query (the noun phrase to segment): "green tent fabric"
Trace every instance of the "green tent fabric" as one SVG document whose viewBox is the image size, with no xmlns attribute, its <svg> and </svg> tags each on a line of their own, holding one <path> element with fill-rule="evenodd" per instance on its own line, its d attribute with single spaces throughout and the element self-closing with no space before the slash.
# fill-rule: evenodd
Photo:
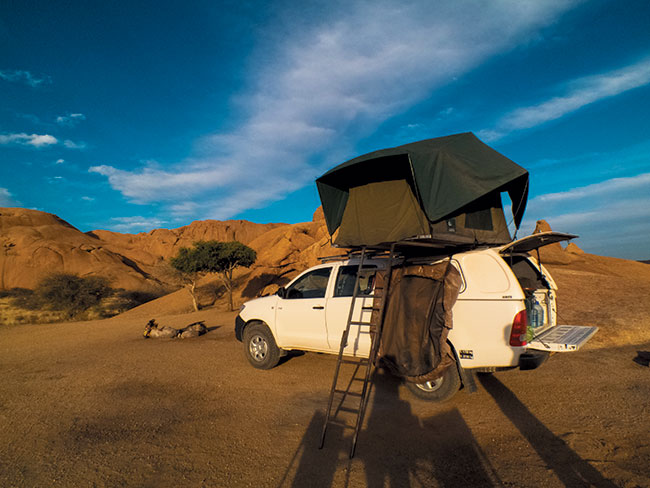
<svg viewBox="0 0 650 488">
<path fill-rule="evenodd" d="M 403 180 L 393 180 L 384 182 L 377 182 L 351 188 L 338 233 L 334 239 L 337 244 L 343 246 L 354 246 L 359 239 L 367 245 L 376 245 L 385 242 L 392 242 L 419 235 L 429 234 L 430 230 L 428 221 L 413 194 L 408 184 Z M 393 219 L 385 219 L 386 215 L 392 215 Z"/>
<path fill-rule="evenodd" d="M 473 133 L 463 133 L 416 142 L 393 148 L 376 151 L 353 159 L 341 164 L 319 177 L 316 181 L 329 233 L 333 236 L 337 230 L 347 236 L 346 243 L 334 242 L 341 245 L 372 245 L 360 234 L 354 235 L 354 228 L 341 228 L 352 189 L 373 183 L 400 180 L 406 182 L 428 221 L 433 235 L 456 234 L 455 224 L 460 223 L 471 229 L 482 229 L 482 224 L 489 215 L 497 218 L 496 227 L 493 231 L 491 225 L 480 232 L 465 233 L 475 242 L 495 243 L 503 240 L 504 230 L 500 192 L 508 192 L 513 205 L 514 224 L 519 227 L 524 213 L 528 192 L 528 172 L 523 168 L 482 142 Z M 400 222 L 397 214 L 383 213 L 384 217 L 395 226 Z M 382 242 L 392 242 L 389 231 Z M 357 221 L 365 217 L 359 216 Z"/>
</svg>

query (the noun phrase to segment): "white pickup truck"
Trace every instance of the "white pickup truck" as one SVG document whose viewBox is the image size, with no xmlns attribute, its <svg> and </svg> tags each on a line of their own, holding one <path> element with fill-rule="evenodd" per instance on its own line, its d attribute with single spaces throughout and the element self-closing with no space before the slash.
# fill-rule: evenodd
<svg viewBox="0 0 650 488">
<path fill-rule="evenodd" d="M 543 245 L 576 237 L 555 232 L 545 232 L 532 235 L 501 247 L 483 248 L 451 255 L 447 257 L 460 272 L 463 282 L 453 310 L 453 328 L 447 337 L 457 361 L 457 368 L 449 368 L 439 380 L 418 384 L 406 382 L 410 390 L 419 397 L 435 401 L 447 400 L 460 388 L 464 370 L 488 372 L 511 368 L 534 369 L 543 363 L 551 352 L 575 351 L 587 342 L 598 329 L 594 327 L 558 324 L 556 297 L 557 286 L 547 270 L 527 253 Z M 258 298 L 244 303 L 236 320 L 235 331 L 237 339 L 243 342 L 245 355 L 254 368 L 271 369 L 288 350 L 296 350 L 338 354 L 341 337 L 346 327 L 359 260 L 345 259 L 324 263 L 306 270 L 274 295 Z M 362 325 L 352 329 L 343 355 L 365 357 L 369 355 L 370 335 Z M 364 261 L 359 287 L 363 294 L 372 292 L 376 270 L 385 268 L 387 259 Z M 353 321 L 368 322 L 373 298 L 361 298 L 355 304 Z"/>
</svg>

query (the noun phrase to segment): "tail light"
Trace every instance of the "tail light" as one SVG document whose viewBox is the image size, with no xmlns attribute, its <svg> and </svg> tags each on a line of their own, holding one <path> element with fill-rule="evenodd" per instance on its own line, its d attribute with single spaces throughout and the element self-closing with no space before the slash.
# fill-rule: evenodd
<svg viewBox="0 0 650 488">
<path fill-rule="evenodd" d="M 511 333 L 509 342 L 511 346 L 519 347 L 526 346 L 527 342 L 526 340 L 527 326 L 528 321 L 527 318 L 526 310 L 522 310 L 516 314 L 513 320 Z"/>
</svg>

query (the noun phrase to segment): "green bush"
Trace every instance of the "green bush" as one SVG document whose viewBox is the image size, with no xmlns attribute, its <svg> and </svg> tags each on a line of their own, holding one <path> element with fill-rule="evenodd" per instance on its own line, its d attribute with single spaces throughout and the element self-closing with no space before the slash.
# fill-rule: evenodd
<svg viewBox="0 0 650 488">
<path fill-rule="evenodd" d="M 4 292 L 4 296 L 10 297 L 12 306 L 27 310 L 31 310 L 33 311 L 42 308 L 42 302 L 40 297 L 33 290 L 22 288 L 13 288 Z"/>
<path fill-rule="evenodd" d="M 84 277 L 62 273 L 56 273 L 46 277 L 40 282 L 35 291 L 44 307 L 65 312 L 72 317 L 99 305 L 101 300 L 111 295 L 113 291 L 110 287 L 106 278 L 94 276 Z"/>
</svg>

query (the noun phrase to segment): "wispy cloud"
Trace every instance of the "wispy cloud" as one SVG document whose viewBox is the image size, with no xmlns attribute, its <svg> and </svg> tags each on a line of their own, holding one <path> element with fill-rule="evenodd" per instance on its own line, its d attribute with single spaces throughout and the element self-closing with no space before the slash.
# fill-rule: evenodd
<svg viewBox="0 0 650 488">
<path fill-rule="evenodd" d="M 641 235 L 650 235 L 650 173 L 643 173 L 630 177 L 613 178 L 600 182 L 571 189 L 567 191 L 539 195 L 529 202 L 525 221 L 521 224 L 523 233 L 532 231 L 536 220 L 543 219 L 547 220 L 554 230 L 576 233 L 583 236 L 579 243 L 585 250 L 598 253 L 602 250 L 616 248 L 619 255 L 637 259 L 650 259 L 650 249 L 646 244 L 645 249 L 638 249 Z M 638 228 L 639 232 L 636 237 L 627 239 L 626 250 L 621 249 L 617 240 L 631 228 Z"/>
<path fill-rule="evenodd" d="M 13 143 L 25 145 L 30 145 L 39 148 L 57 144 L 58 140 L 53 136 L 46 134 L 38 135 L 40 134 L 13 133 L 15 134 L 0 134 L 0 144 L 9 144 Z"/>
<path fill-rule="evenodd" d="M 86 120 L 86 116 L 81 113 L 71 113 L 64 116 L 58 116 L 56 119 L 56 123 L 63 126 L 73 126 L 77 125 L 80 121 Z"/>
<path fill-rule="evenodd" d="M 168 223 L 167 221 L 155 218 L 148 218 L 140 216 L 132 216 L 130 217 L 117 217 L 110 219 L 113 223 L 109 225 L 110 229 L 119 232 L 138 232 L 151 230 L 162 226 Z"/>
<path fill-rule="evenodd" d="M 10 134 L 0 134 L 0 145 L 16 144 L 23 145 L 27 145 L 39 148 L 61 144 L 68 149 L 74 149 L 81 150 L 86 149 L 87 145 L 85 142 L 68 140 L 61 141 L 55 137 L 49 134 L 38 134 L 16 133 Z M 55 162 L 59 164 L 64 163 L 64 159 L 60 159 Z"/>
<path fill-rule="evenodd" d="M 63 144 L 66 148 L 73 149 L 77 149 L 81 150 L 86 149 L 87 145 L 85 142 L 79 141 L 76 142 L 71 140 L 65 140 L 64 139 Z"/>
<path fill-rule="evenodd" d="M 624 191 L 631 191 L 639 189 L 646 189 L 650 195 L 650 173 L 646 173 L 635 176 L 616 178 L 611 179 L 579 188 L 575 188 L 567 191 L 547 194 L 536 197 L 533 201 L 540 204 L 557 203 L 580 199 L 598 197 Z"/>
<path fill-rule="evenodd" d="M 577 79 L 568 83 L 564 89 L 564 93 L 534 105 L 515 109 L 501 118 L 493 129 L 486 129 L 479 132 L 479 136 L 488 141 L 497 140 L 513 132 L 532 128 L 562 117 L 595 102 L 615 96 L 650 83 L 650 57 L 631 65 L 611 71 Z"/>
<path fill-rule="evenodd" d="M 250 73 L 250 88 L 236 97 L 246 118 L 230 132 L 210 134 L 199 140 L 196 157 L 171 166 L 148 165 L 133 172 L 107 165 L 95 166 L 90 171 L 106 176 L 111 186 L 132 201 L 140 203 L 163 201 L 174 211 L 183 212 L 196 208 L 196 217 L 227 218 L 247 209 L 261 206 L 311 182 L 324 168 L 351 154 L 351 147 L 386 120 L 431 95 L 433 91 L 480 64 L 490 57 L 528 40 L 578 2 L 558 0 L 523 2 L 516 0 L 483 3 L 479 9 L 471 0 L 456 0 L 443 2 L 355 2 L 318 20 L 306 29 L 295 29 L 278 45 L 272 47 L 273 61 Z"/>
<path fill-rule="evenodd" d="M 51 83 L 51 78 L 48 76 L 37 76 L 28 71 L 20 70 L 0 70 L 0 79 L 10 82 L 23 83 L 35 88 L 41 85 Z"/>
<path fill-rule="evenodd" d="M 0 186 L 0 206 L 7 207 L 15 206 L 19 203 L 13 199 L 13 195 L 5 188 L 1 188 Z"/>
<path fill-rule="evenodd" d="M 60 159 L 56 160 L 55 164 L 62 164 L 66 161 L 63 159 Z"/>
</svg>

